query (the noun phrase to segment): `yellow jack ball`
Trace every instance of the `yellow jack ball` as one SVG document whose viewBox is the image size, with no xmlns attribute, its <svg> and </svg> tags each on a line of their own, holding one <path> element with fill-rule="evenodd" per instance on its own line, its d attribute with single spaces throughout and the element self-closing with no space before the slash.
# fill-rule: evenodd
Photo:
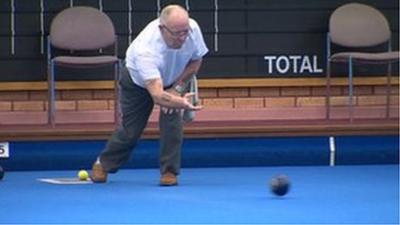
<svg viewBox="0 0 400 225">
<path fill-rule="evenodd" d="M 78 173 L 79 180 L 84 181 L 88 179 L 89 177 L 89 175 L 87 171 L 85 170 L 80 170 Z"/>
</svg>

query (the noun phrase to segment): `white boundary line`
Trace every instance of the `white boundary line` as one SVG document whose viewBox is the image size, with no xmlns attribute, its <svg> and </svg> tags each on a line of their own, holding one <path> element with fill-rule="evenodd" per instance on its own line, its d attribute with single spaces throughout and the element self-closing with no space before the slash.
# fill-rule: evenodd
<svg viewBox="0 0 400 225">
<path fill-rule="evenodd" d="M 332 136 L 329 137 L 329 142 L 330 158 L 329 165 L 331 166 L 335 166 L 335 151 L 336 153 L 335 138 Z"/>
</svg>

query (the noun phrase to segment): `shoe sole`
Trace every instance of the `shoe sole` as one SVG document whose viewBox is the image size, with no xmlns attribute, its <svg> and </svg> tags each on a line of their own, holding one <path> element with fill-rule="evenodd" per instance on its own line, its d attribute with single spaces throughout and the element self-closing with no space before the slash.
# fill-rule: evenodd
<svg viewBox="0 0 400 225">
<path fill-rule="evenodd" d="M 97 178 L 96 178 L 92 175 L 97 174 L 101 173 L 99 174 L 105 173 L 102 168 L 101 165 L 94 165 L 92 169 L 92 174 L 90 176 L 90 180 L 91 178 L 92 182 L 97 183 L 105 183 L 107 180 L 107 174 L 104 175 L 106 176 L 101 176 Z"/>
<path fill-rule="evenodd" d="M 160 183 L 160 186 L 176 186 L 179 184 L 177 183 Z"/>
<path fill-rule="evenodd" d="M 94 183 L 106 183 L 106 180 L 101 180 L 99 179 L 97 180 L 92 177 L 90 177 L 91 181 Z"/>
</svg>

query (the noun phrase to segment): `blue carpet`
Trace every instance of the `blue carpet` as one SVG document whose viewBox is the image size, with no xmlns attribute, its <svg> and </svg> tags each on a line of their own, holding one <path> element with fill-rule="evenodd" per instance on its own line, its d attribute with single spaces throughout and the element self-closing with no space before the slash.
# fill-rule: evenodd
<svg viewBox="0 0 400 225">
<path fill-rule="evenodd" d="M 326 166 L 276 167 L 195 168 L 183 169 L 179 186 L 167 188 L 158 186 L 159 173 L 157 169 L 125 169 L 110 176 L 108 184 L 82 185 L 56 185 L 39 182 L 35 179 L 68 176 L 75 176 L 76 171 L 52 171 L 8 172 L 4 180 L 0 182 L 0 223 L 30 223 L 49 224 L 64 223 L 94 223 L 98 224 L 109 223 L 115 224 L 128 223 L 155 223 L 160 224 L 173 223 L 194 224 L 192 223 L 237 224 L 275 223 L 315 224 L 368 224 L 399 223 L 399 165 L 387 165 L 369 166 L 344 166 L 330 167 Z M 289 176 L 292 185 L 289 193 L 283 197 L 276 197 L 269 190 L 268 181 L 277 174 L 285 174 Z"/>
</svg>

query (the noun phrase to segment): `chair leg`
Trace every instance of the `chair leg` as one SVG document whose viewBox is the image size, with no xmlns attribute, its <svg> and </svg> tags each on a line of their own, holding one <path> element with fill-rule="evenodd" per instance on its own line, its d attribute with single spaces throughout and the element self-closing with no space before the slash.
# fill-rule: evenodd
<svg viewBox="0 0 400 225">
<path fill-rule="evenodd" d="M 326 116 L 326 120 L 330 120 L 331 115 L 330 108 L 331 87 L 331 62 L 330 58 L 331 54 L 331 41 L 330 34 L 328 31 L 326 38 L 326 59 L 325 57 L 327 70 L 326 87 L 325 104 Z"/>
<path fill-rule="evenodd" d="M 194 96 L 194 100 L 193 104 L 200 104 L 199 100 L 200 101 L 199 95 L 198 84 L 197 76 L 195 74 L 193 77 L 193 83 L 192 81 L 193 85 L 192 83 L 193 87 L 193 91 L 195 95 Z"/>
<path fill-rule="evenodd" d="M 331 70 L 330 61 L 328 58 L 327 63 L 327 72 L 326 89 L 325 101 L 326 113 L 326 120 L 329 120 L 331 115 L 330 114 L 330 105 L 331 87 Z"/>
<path fill-rule="evenodd" d="M 55 78 L 54 80 L 55 74 L 54 76 L 55 71 L 55 67 L 53 62 L 51 60 L 48 70 L 48 123 L 51 127 L 55 127 Z"/>
<path fill-rule="evenodd" d="M 392 66 L 389 62 L 388 67 L 387 75 L 386 92 L 386 119 L 390 119 L 390 106 L 391 88 L 391 78 Z"/>
<path fill-rule="evenodd" d="M 349 60 L 348 68 L 349 78 L 349 111 L 349 115 L 350 123 L 354 122 L 353 121 L 353 87 L 353 71 L 352 58 L 350 55 Z"/>
<path fill-rule="evenodd" d="M 121 67 L 121 63 L 119 62 L 117 62 L 114 67 L 114 96 L 115 94 L 114 101 L 114 122 L 116 127 L 119 123 L 120 118 L 119 113 L 119 90 L 118 83 L 120 76 Z"/>
</svg>

